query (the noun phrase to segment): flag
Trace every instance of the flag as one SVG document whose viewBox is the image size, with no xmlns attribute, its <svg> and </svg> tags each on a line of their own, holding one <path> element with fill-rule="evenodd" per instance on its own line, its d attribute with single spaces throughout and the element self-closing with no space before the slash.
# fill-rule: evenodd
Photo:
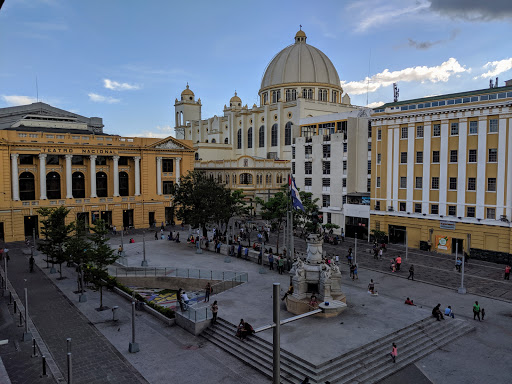
<svg viewBox="0 0 512 384">
<path fill-rule="evenodd" d="M 300 198 L 300 196 L 296 186 L 295 181 L 291 175 L 289 177 L 289 184 L 290 192 L 292 200 L 292 207 L 296 209 L 299 209 L 303 211 L 305 210 Z"/>
</svg>

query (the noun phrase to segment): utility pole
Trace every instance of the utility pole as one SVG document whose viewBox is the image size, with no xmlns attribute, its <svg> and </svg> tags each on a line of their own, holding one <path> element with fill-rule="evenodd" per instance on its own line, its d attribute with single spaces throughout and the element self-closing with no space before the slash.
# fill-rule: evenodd
<svg viewBox="0 0 512 384">
<path fill-rule="evenodd" d="M 142 267 L 147 267 L 148 265 L 148 263 L 146 259 L 145 241 L 145 231 L 143 231 L 143 260 L 141 264 Z"/>
</svg>

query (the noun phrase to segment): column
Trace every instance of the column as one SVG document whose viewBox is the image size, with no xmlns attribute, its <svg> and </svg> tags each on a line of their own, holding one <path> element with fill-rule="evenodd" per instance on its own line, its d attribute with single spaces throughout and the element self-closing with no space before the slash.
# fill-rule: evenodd
<svg viewBox="0 0 512 384">
<path fill-rule="evenodd" d="M 385 184 L 386 182 L 386 202 L 387 206 L 382 210 L 387 211 L 389 207 L 393 205 L 392 196 L 392 181 L 393 159 L 393 128 L 386 127 L 382 126 L 382 131 L 386 130 L 387 136 L 387 158 L 386 162 L 387 170 Z M 381 186 L 384 181 L 385 180 L 381 179 Z M 398 207 L 393 207 L 396 209 Z"/>
<path fill-rule="evenodd" d="M 425 122 L 424 127 L 423 150 L 423 171 L 422 178 L 423 176 L 422 185 L 422 212 L 430 215 L 430 208 L 429 204 L 430 200 L 430 180 L 431 158 L 431 129 L 432 127 L 431 122 Z"/>
<path fill-rule="evenodd" d="M 448 144 L 450 125 L 448 120 L 442 120 L 441 123 L 440 155 L 439 180 L 439 215 L 447 216 L 446 206 L 447 192 L 447 176 L 449 153 L 449 149 Z"/>
<path fill-rule="evenodd" d="M 67 154 L 66 156 L 65 154 L 66 164 L 66 198 L 69 199 L 73 198 L 72 191 L 72 159 L 73 155 L 69 154 Z"/>
<path fill-rule="evenodd" d="M 506 204 L 507 208 L 506 211 L 507 219 L 511 221 L 512 215 L 512 117 L 510 117 L 508 123 L 508 135 L 507 154 L 508 158 L 507 159 L 507 169 L 506 173 L 507 187 L 507 191 Z"/>
<path fill-rule="evenodd" d="M 465 210 L 466 202 L 466 170 L 467 164 L 466 160 L 467 148 L 467 118 L 459 118 L 458 158 L 457 193 L 457 217 L 466 217 L 466 208 Z"/>
<path fill-rule="evenodd" d="M 136 156 L 134 157 L 135 167 L 135 196 L 140 196 L 141 192 L 140 191 L 140 162 L 141 158 L 140 156 Z"/>
<path fill-rule="evenodd" d="M 96 162 L 97 155 L 91 155 L 89 156 L 90 160 L 90 171 L 89 169 L 90 175 L 90 182 L 91 188 L 90 197 L 93 198 L 97 197 L 96 186 L 96 166 L 95 162 Z"/>
<path fill-rule="evenodd" d="M 158 157 L 156 158 L 157 162 L 157 171 L 156 169 L 157 175 L 157 195 L 162 195 L 162 182 L 161 178 L 162 166 L 162 157 Z"/>
<path fill-rule="evenodd" d="M 395 211 L 399 211 L 398 195 L 399 185 L 399 178 L 400 154 L 400 148 L 399 144 L 401 133 L 401 128 L 394 128 L 393 143 L 393 185 L 393 206 Z"/>
<path fill-rule="evenodd" d="M 415 181 L 414 176 L 415 178 L 414 170 L 416 161 L 415 144 L 415 139 L 416 135 L 415 128 L 415 123 L 409 123 L 408 126 L 408 139 L 407 146 L 408 144 L 407 174 L 407 189 L 406 212 L 415 212 L 413 204 L 414 196 Z"/>
<path fill-rule="evenodd" d="M 43 200 L 47 199 L 46 190 L 46 160 L 47 154 L 43 153 L 39 154 L 39 160 L 40 182 L 40 199 Z"/>
<path fill-rule="evenodd" d="M 176 159 L 175 169 L 176 179 L 176 184 L 179 185 L 180 181 L 180 163 L 181 159 L 182 158 L 178 157 Z"/>
<path fill-rule="evenodd" d="M 486 182 L 487 145 L 487 116 L 479 117 L 478 130 L 477 164 L 476 206 L 476 218 L 486 219 L 485 204 L 485 194 L 487 189 Z"/>
<path fill-rule="evenodd" d="M 120 156 L 116 155 L 112 157 L 114 162 L 113 167 L 113 174 L 114 188 L 114 192 L 113 196 L 116 197 L 120 196 L 119 193 L 119 176 L 118 163 Z"/>
<path fill-rule="evenodd" d="M 20 200 L 19 195 L 19 186 L 18 165 L 18 160 L 19 154 L 11 154 L 12 166 L 12 198 L 15 202 L 16 201 Z"/>
<path fill-rule="evenodd" d="M 506 210 L 504 213 L 505 197 L 505 184 L 506 176 L 505 178 L 506 155 L 506 142 L 507 120 L 506 118 L 499 118 L 498 159 L 498 164 L 496 202 L 496 219 L 500 219 L 500 215 L 506 215 Z"/>
</svg>

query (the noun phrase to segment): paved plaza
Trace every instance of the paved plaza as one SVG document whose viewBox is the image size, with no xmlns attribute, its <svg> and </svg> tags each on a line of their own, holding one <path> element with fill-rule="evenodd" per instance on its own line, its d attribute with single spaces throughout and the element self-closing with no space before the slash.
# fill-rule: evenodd
<svg viewBox="0 0 512 384">
<path fill-rule="evenodd" d="M 453 261 L 445 256 L 412 251 L 400 274 L 386 271 L 388 261 L 374 261 L 372 255 L 363 252 L 365 247 L 362 242 L 358 247 L 359 280 L 353 281 L 348 278 L 348 265 L 342 264 L 342 288 L 347 297 L 348 309 L 338 317 L 327 319 L 311 317 L 282 326 L 282 348 L 314 363 L 325 361 L 429 316 L 433 306 L 440 302 L 443 307 L 451 304 L 457 319 L 471 322 L 475 330 L 385 380 L 388 384 L 407 381 L 441 383 L 506 382 L 510 380 L 511 370 L 506 358 L 512 351 L 510 282 L 502 282 L 501 266 L 471 260 L 467 269 L 469 294 L 459 296 L 454 288 L 460 283 L 460 275 L 453 270 Z M 201 382 L 224 383 L 269 383 L 268 379 L 201 337 L 195 337 L 177 326 L 166 326 L 144 312 L 136 312 L 137 336 L 141 351 L 135 354 L 127 353 L 131 334 L 129 302 L 112 292 L 104 292 L 104 304 L 111 308 L 118 304 L 119 321 L 113 323 L 111 310 L 98 312 L 99 293 L 89 290 L 87 303 L 77 303 L 75 269 L 62 266 L 67 279 L 57 280 L 58 274 L 50 274 L 40 255 L 36 257 L 36 273 L 29 274 L 27 248 L 21 245 L 12 245 L 9 278 L 20 297 L 25 283 L 28 287 L 31 317 L 63 378 L 66 372 L 65 351 L 67 337 L 73 337 L 75 383 L 110 383 L 115 382 L 136 383 L 197 383 Z M 256 328 L 272 322 L 272 284 L 279 281 L 283 295 L 289 284 L 289 275 L 266 270 L 254 263 L 235 258 L 226 263 L 226 256 L 208 252 L 196 254 L 194 248 L 184 243 L 151 240 L 146 242 L 146 251 L 149 267 L 175 267 L 207 270 L 248 272 L 249 282 L 213 296 L 219 303 L 219 316 L 235 325 L 242 317 Z M 13 382 L 32 382 L 22 377 L 31 371 L 18 368 L 26 364 L 36 371 L 40 359 L 29 359 L 20 352 L 13 355 L 1 354 L 5 367 Z M 135 244 L 126 244 L 128 265 L 139 266 L 142 260 L 141 234 L 134 233 Z M 474 300 L 478 300 L 488 315 L 484 322 L 473 321 L 471 309 Z M 326 251 L 339 253 L 344 263 L 347 246 L 353 246 L 353 240 L 334 248 L 326 246 Z M 416 282 L 406 280 L 409 260 L 417 266 Z M 376 281 L 379 296 L 368 296 L 366 287 L 371 277 Z M 1 329 L 8 337 L 21 339 L 20 332 Z M 476 285 L 486 281 L 497 287 L 493 292 Z M 413 307 L 402 304 L 406 297 L 411 297 L 418 306 Z M 272 331 L 265 331 L 258 335 L 271 342 Z M 282 305 L 281 318 L 292 317 Z M 401 250 L 391 247 L 385 258 Z M 9 313 L 2 312 L 4 318 L 13 317 L 11 308 Z M 301 249 L 301 240 L 296 239 L 297 250 Z M 119 237 L 110 241 L 116 248 Z M 26 343 L 18 341 L 26 352 Z"/>
</svg>

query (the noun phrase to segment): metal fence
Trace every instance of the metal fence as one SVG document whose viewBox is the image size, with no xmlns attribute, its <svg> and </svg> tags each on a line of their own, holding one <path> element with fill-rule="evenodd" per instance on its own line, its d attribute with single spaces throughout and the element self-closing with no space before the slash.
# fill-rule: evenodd
<svg viewBox="0 0 512 384">
<path fill-rule="evenodd" d="M 231 271 L 220 271 L 196 269 L 165 267 L 146 268 L 142 267 L 109 267 L 109 275 L 117 277 L 134 277 L 173 277 L 192 278 L 210 280 L 219 280 L 223 281 L 236 279 L 234 280 L 242 283 L 248 281 L 248 274 Z"/>
</svg>

